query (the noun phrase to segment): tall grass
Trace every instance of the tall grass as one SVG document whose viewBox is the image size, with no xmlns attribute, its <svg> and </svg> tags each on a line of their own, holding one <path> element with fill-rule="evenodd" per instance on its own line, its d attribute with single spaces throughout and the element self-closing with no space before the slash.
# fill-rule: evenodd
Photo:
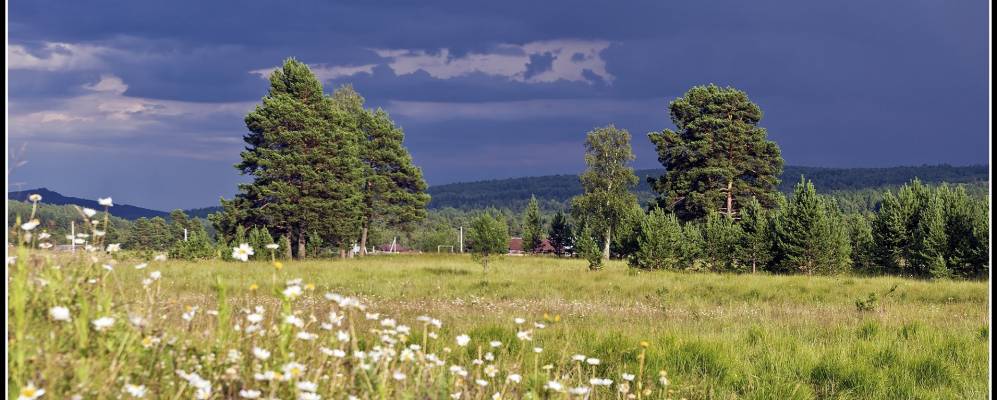
<svg viewBox="0 0 997 400">
<path fill-rule="evenodd" d="M 148 398 L 189 397 L 195 393 L 189 374 L 195 371 L 211 384 L 211 397 L 237 397 L 240 390 L 254 390 L 284 398 L 303 394 L 292 381 L 257 381 L 254 374 L 279 373 L 288 362 L 302 363 L 306 373 L 297 379 L 318 384 L 318 394 L 328 398 L 438 398 L 460 392 L 463 398 L 504 397 L 568 397 L 570 389 L 589 388 L 581 397 L 626 398 L 620 389 L 645 398 L 986 398 L 989 325 L 987 282 L 923 281 L 889 277 L 866 278 L 633 272 L 615 261 L 601 271 L 589 272 L 583 261 L 525 257 L 506 257 L 484 273 L 467 256 L 377 256 L 360 259 L 287 262 L 279 269 L 264 263 L 153 261 L 142 271 L 132 268 L 144 260 L 121 259 L 110 272 L 86 255 L 68 256 L 25 250 L 10 270 L 11 387 L 20 388 L 30 381 L 50 394 L 115 397 L 129 384 L 145 386 Z M 395 349 L 390 362 L 355 359 L 354 346 L 369 355 L 376 346 Z M 351 310 L 323 297 L 328 291 L 355 299 L 368 308 Z M 385 317 L 410 327 L 408 334 L 389 333 L 394 345 L 384 343 Z M 57 305 L 70 307 L 72 322 L 53 321 L 47 311 Z M 117 317 L 113 327 L 98 333 L 90 322 L 106 314 Z M 246 318 L 262 306 L 261 330 L 250 335 Z M 399 361 L 402 350 L 418 344 L 416 364 Z M 330 311 L 345 316 L 341 326 L 323 330 Z M 875 306 L 861 311 L 855 301 L 879 292 Z M 294 280 L 304 294 L 291 300 L 282 294 Z M 253 346 L 273 353 L 267 361 L 252 357 Z M 595 366 L 571 359 L 578 353 L 601 361 Z M 442 321 L 439 329 L 418 319 L 428 314 Z M 287 314 L 303 319 L 302 329 L 284 322 Z M 348 342 L 336 341 L 337 330 L 353 330 Z M 341 360 L 324 354 L 322 348 L 349 353 Z M 454 338 L 466 334 L 472 341 L 464 348 Z M 320 335 L 311 341 L 298 338 L 299 331 Z M 427 364 L 429 353 L 443 361 L 438 367 Z M 609 386 L 592 385 L 593 378 L 613 380 Z M 516 333 L 531 330 L 531 341 L 520 340 Z M 468 372 L 466 378 L 449 370 L 456 365 Z M 493 377 L 484 374 L 489 363 L 499 370 Z M 549 390 L 549 380 L 561 384 L 562 391 Z M 521 375 L 521 384 L 508 381 L 509 374 Z M 128 322 L 133 316 L 143 317 L 143 325 Z M 163 276 L 149 284 L 153 269 Z M 395 371 L 405 375 L 402 381 L 393 380 Z M 622 374 L 641 375 L 630 382 Z M 367 313 L 382 314 L 368 321 Z M 529 318 L 520 326 L 514 319 Z"/>
<path fill-rule="evenodd" d="M 81 251 L 75 256 L 21 248 L 9 262 L 9 397 L 28 398 L 252 398 L 468 398 L 667 398 L 670 384 L 657 369 L 652 373 L 643 366 L 649 344 L 618 342 L 612 346 L 628 346 L 626 359 L 601 360 L 590 350 L 602 344 L 585 341 L 572 343 L 577 334 L 568 317 L 526 311 L 479 320 L 479 312 L 461 313 L 415 303 L 382 302 L 364 293 L 365 284 L 355 290 L 334 281 L 319 281 L 307 268 L 325 268 L 319 264 L 188 263 L 118 259 Z"/>
<path fill-rule="evenodd" d="M 50 235 L 36 232 L 35 206 L 27 222 L 16 226 L 20 246 L 8 248 L 8 398 L 299 398 L 431 398 L 482 399 L 486 398 L 893 399 L 985 398 L 988 394 L 989 322 L 987 282 L 912 280 L 894 277 L 732 275 L 634 271 L 615 261 L 599 271 L 589 271 L 585 261 L 515 256 L 493 263 L 486 273 L 462 255 L 374 256 L 360 259 L 281 262 L 190 262 L 135 258 L 102 241 L 108 213 L 79 209 L 87 232 L 68 239 L 83 242 L 75 254 L 48 252 Z"/>
</svg>

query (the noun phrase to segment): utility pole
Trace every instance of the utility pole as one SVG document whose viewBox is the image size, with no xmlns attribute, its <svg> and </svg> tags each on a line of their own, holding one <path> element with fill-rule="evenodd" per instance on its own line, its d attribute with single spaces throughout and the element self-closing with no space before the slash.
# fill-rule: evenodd
<svg viewBox="0 0 997 400">
<path fill-rule="evenodd" d="M 71 221 L 71 236 L 72 236 L 70 240 L 72 253 L 75 253 L 75 238 L 76 240 L 75 231 L 75 221 Z"/>
<path fill-rule="evenodd" d="M 459 237 L 460 253 L 464 253 L 463 234 L 463 228 L 461 225 L 459 228 L 460 232 Z"/>
</svg>

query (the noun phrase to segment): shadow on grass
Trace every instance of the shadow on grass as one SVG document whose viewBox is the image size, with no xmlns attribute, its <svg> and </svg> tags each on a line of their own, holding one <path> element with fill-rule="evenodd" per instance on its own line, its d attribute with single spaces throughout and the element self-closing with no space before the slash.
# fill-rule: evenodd
<svg viewBox="0 0 997 400">
<path fill-rule="evenodd" d="M 433 275 L 441 276 L 446 275 L 468 275 L 471 273 L 466 270 L 451 268 L 446 268 L 434 267 L 432 268 L 424 268 L 423 270 Z"/>
</svg>

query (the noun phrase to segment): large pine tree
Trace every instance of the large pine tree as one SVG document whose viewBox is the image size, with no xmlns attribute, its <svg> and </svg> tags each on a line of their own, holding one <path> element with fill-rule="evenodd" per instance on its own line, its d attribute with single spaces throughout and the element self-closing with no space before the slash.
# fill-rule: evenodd
<svg viewBox="0 0 997 400">
<path fill-rule="evenodd" d="M 365 256 L 369 232 L 371 228 L 380 224 L 395 228 L 406 228 L 409 224 L 426 219 L 426 207 L 431 197 L 426 193 L 427 185 L 419 168 L 415 166 L 408 151 L 404 146 L 404 133 L 390 118 L 388 114 L 382 109 L 373 110 L 365 109 L 363 97 L 349 86 L 343 86 L 336 90 L 332 97 L 337 107 L 356 118 L 360 135 L 360 150 L 359 155 L 363 163 L 363 181 L 362 186 L 364 211 L 362 217 L 359 243 L 361 254 Z"/>
<path fill-rule="evenodd" d="M 739 209 L 754 196 L 766 208 L 773 207 L 783 163 L 778 146 L 767 138 L 766 130 L 758 126 L 763 112 L 740 90 L 709 85 L 694 87 L 683 96 L 671 102 L 669 108 L 672 121 L 677 129 L 649 133 L 649 138 L 656 147 L 659 159 L 666 171 L 663 176 L 650 182 L 659 196 L 659 206 L 674 211 L 682 221 L 704 218 L 711 209 L 735 218 Z"/>
<path fill-rule="evenodd" d="M 236 166 L 242 173 L 254 177 L 251 183 L 240 185 L 240 192 L 235 200 L 222 205 L 236 217 L 218 219 L 243 226 L 258 225 L 270 227 L 295 244 L 297 257 L 306 256 L 307 233 L 315 232 L 326 242 L 343 249 L 357 237 L 363 213 L 362 192 L 363 167 L 360 157 L 360 133 L 356 117 L 334 105 L 331 99 L 323 93 L 322 85 L 306 65 L 293 59 L 289 59 L 270 75 L 270 88 L 262 103 L 247 115 L 245 121 L 250 133 L 243 137 L 248 146 L 242 153 L 242 161 Z"/>
</svg>

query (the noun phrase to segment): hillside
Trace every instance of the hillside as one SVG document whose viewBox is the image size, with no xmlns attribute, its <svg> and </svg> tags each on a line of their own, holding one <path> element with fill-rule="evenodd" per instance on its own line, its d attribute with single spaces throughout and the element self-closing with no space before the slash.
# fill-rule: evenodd
<svg viewBox="0 0 997 400">
<path fill-rule="evenodd" d="M 102 210 L 104 206 L 100 206 L 96 200 L 85 199 L 63 195 L 57 192 L 44 188 L 40 188 L 8 193 L 8 200 L 23 201 L 27 201 L 28 196 L 32 194 L 37 194 L 41 195 L 45 204 L 58 205 L 75 205 L 89 208 Z M 167 218 L 169 213 L 161 211 L 125 204 L 114 204 L 112 214 L 121 218 L 132 220 L 142 217 L 150 218 L 157 216 Z"/>
<path fill-rule="evenodd" d="M 514 178 L 450 184 L 429 187 L 432 198 L 430 208 L 480 209 L 489 207 L 518 209 L 523 207 L 533 194 L 548 208 L 562 205 L 582 191 L 577 175 L 549 175 L 545 176 Z M 813 181 L 819 191 L 827 193 L 878 188 L 902 185 L 916 177 L 927 183 L 979 183 L 988 181 L 988 168 L 982 165 L 972 166 L 927 165 L 880 168 L 837 168 L 785 166 L 779 190 L 789 193 L 801 175 Z M 664 169 L 644 169 L 635 171 L 640 179 L 636 192 L 642 201 L 651 199 L 654 195 L 647 181 L 647 177 L 659 177 Z"/>
<path fill-rule="evenodd" d="M 27 202 L 27 198 L 32 194 L 40 194 L 43 198 L 42 203 L 50 205 L 74 205 L 101 210 L 104 208 L 94 200 L 86 199 L 64 195 L 46 188 L 39 188 L 8 193 L 8 200 Z M 146 218 L 161 217 L 169 220 L 169 212 L 151 209 L 132 205 L 115 203 L 111 211 L 114 216 L 129 220 L 134 220 L 142 217 Z M 218 211 L 221 208 L 218 206 L 184 210 L 189 216 L 199 218 L 207 218 L 208 214 Z"/>
</svg>

